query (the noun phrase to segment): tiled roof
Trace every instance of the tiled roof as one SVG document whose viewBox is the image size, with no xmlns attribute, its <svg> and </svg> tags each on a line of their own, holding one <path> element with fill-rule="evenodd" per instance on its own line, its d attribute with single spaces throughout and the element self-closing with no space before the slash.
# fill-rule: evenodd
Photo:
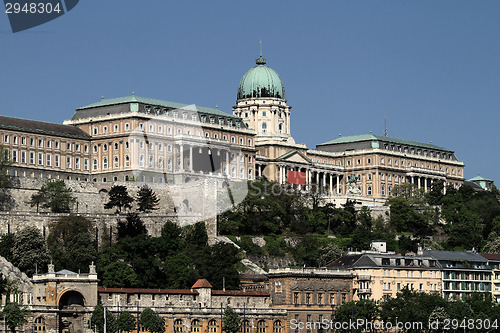
<svg viewBox="0 0 500 333">
<path fill-rule="evenodd" d="M 329 268 L 350 267 L 351 267 L 364 255 L 360 254 L 356 254 L 354 255 L 346 255 L 341 257 L 326 265 Z"/>
<path fill-rule="evenodd" d="M 115 105 L 129 103 L 140 103 L 155 106 L 160 106 L 168 108 L 179 109 L 185 108 L 189 106 L 188 104 L 184 104 L 180 103 L 165 101 L 157 99 L 146 98 L 137 96 L 125 96 L 127 97 L 122 97 L 110 99 L 104 99 L 98 102 L 87 105 L 76 109 L 77 110 L 83 110 L 93 108 Z M 203 113 L 206 113 L 221 116 L 240 119 L 240 118 L 228 113 L 224 112 L 220 110 L 206 107 L 196 106 L 196 111 Z"/>
<path fill-rule="evenodd" d="M 195 284 L 191 287 L 191 289 L 204 288 L 212 288 L 211 284 L 205 279 L 198 279 Z"/>
<path fill-rule="evenodd" d="M 363 134 L 365 135 L 360 135 L 340 137 L 318 145 L 318 146 L 327 145 L 332 145 L 337 144 L 358 142 L 367 141 L 378 141 L 387 142 L 406 145 L 438 150 L 443 151 L 451 152 L 450 150 L 431 144 L 422 143 L 408 140 L 393 138 L 371 134 Z"/>
<path fill-rule="evenodd" d="M 183 294 L 198 295 L 198 291 L 192 291 L 188 289 L 154 289 L 132 288 L 111 288 L 101 287 L 97 289 L 99 293 L 116 293 L 139 294 Z"/>
<path fill-rule="evenodd" d="M 500 261 L 500 254 L 486 253 L 480 253 L 480 255 L 489 260 L 495 260 Z"/>
<path fill-rule="evenodd" d="M 487 259 L 477 253 L 473 252 L 461 251 L 450 251 L 428 250 L 423 251 L 424 256 L 430 256 L 435 259 L 439 260 L 456 261 L 461 261 L 463 260 L 471 262 L 481 262 L 486 263 Z"/>
<path fill-rule="evenodd" d="M 45 122 L 32 120 L 29 120 L 4 116 L 0 116 L 0 129 L 3 129 L 15 131 L 21 131 L 33 133 L 38 134 L 51 135 L 65 137 L 83 139 L 89 139 L 90 137 L 87 133 L 76 127 L 69 125 L 65 125 Z"/>
<path fill-rule="evenodd" d="M 220 290 L 212 290 L 212 295 L 221 296 L 250 296 L 269 297 L 269 294 L 270 295 L 268 291 L 251 291 L 231 290 L 224 290 L 226 291 Z"/>
</svg>

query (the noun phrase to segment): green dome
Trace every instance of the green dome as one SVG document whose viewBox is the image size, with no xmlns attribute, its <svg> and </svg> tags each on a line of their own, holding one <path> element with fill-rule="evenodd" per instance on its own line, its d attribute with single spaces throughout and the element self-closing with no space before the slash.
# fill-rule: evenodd
<svg viewBox="0 0 500 333">
<path fill-rule="evenodd" d="M 238 90 L 237 99 L 268 97 L 286 99 L 284 87 L 283 83 L 279 75 L 272 69 L 266 66 L 265 65 L 266 61 L 262 56 L 256 60 L 257 65 L 245 73 L 240 82 Z"/>
</svg>

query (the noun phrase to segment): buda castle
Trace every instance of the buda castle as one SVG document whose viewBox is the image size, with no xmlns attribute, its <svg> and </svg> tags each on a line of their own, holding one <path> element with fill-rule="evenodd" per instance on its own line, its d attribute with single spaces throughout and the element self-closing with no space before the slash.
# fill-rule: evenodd
<svg viewBox="0 0 500 333">
<path fill-rule="evenodd" d="M 67 179 L 111 185 L 117 182 L 135 181 L 151 184 L 175 184 L 186 186 L 202 179 L 210 178 L 220 184 L 238 180 L 251 180 L 261 177 L 284 184 L 289 183 L 301 190 L 319 193 L 330 202 L 342 203 L 349 199 L 368 205 L 382 205 L 391 194 L 395 185 L 413 184 L 428 192 L 433 182 L 442 180 L 445 185 L 457 188 L 464 182 L 463 171 L 464 163 L 458 160 L 453 151 L 435 145 L 369 134 L 334 138 L 311 149 L 293 139 L 290 126 L 294 113 L 286 98 L 284 84 L 279 75 L 267 65 L 261 53 L 254 67 L 245 73 L 239 84 L 236 102 L 231 114 L 221 110 L 134 96 L 106 99 L 78 108 L 72 117 L 60 124 L 0 116 L 0 144 L 4 146 L 12 163 L 8 170 L 11 176 L 22 178 L 53 179 Z"/>
</svg>

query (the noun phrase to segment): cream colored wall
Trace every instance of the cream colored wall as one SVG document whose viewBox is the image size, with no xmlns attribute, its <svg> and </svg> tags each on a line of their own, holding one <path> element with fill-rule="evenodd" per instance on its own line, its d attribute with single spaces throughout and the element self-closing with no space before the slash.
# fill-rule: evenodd
<svg viewBox="0 0 500 333">
<path fill-rule="evenodd" d="M 360 299 L 359 289 L 363 289 L 360 284 L 362 282 L 368 282 L 368 285 L 371 290 L 371 294 L 369 294 L 369 298 L 375 300 L 381 300 L 384 295 L 390 295 L 395 298 L 397 292 L 398 282 L 401 290 L 406 286 L 411 289 L 413 283 L 413 289 L 420 291 L 420 284 L 424 285 L 422 291 L 427 292 L 441 292 L 441 272 L 436 269 L 415 269 L 387 267 L 387 268 L 376 268 L 354 269 L 353 271 L 357 276 L 357 285 L 355 281 L 355 288 L 358 288 L 357 299 Z M 369 276 L 369 279 L 359 278 L 364 276 Z M 390 289 L 388 289 L 387 284 L 390 284 Z"/>
</svg>

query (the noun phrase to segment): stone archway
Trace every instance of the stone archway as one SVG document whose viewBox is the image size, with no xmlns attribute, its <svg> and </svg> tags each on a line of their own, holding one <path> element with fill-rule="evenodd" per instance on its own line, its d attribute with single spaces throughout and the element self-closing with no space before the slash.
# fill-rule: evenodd
<svg viewBox="0 0 500 333">
<path fill-rule="evenodd" d="M 77 333 L 84 332 L 85 304 L 85 299 L 83 295 L 78 291 L 74 290 L 68 290 L 63 293 L 60 297 L 58 302 L 59 314 L 59 333 Z"/>
</svg>

